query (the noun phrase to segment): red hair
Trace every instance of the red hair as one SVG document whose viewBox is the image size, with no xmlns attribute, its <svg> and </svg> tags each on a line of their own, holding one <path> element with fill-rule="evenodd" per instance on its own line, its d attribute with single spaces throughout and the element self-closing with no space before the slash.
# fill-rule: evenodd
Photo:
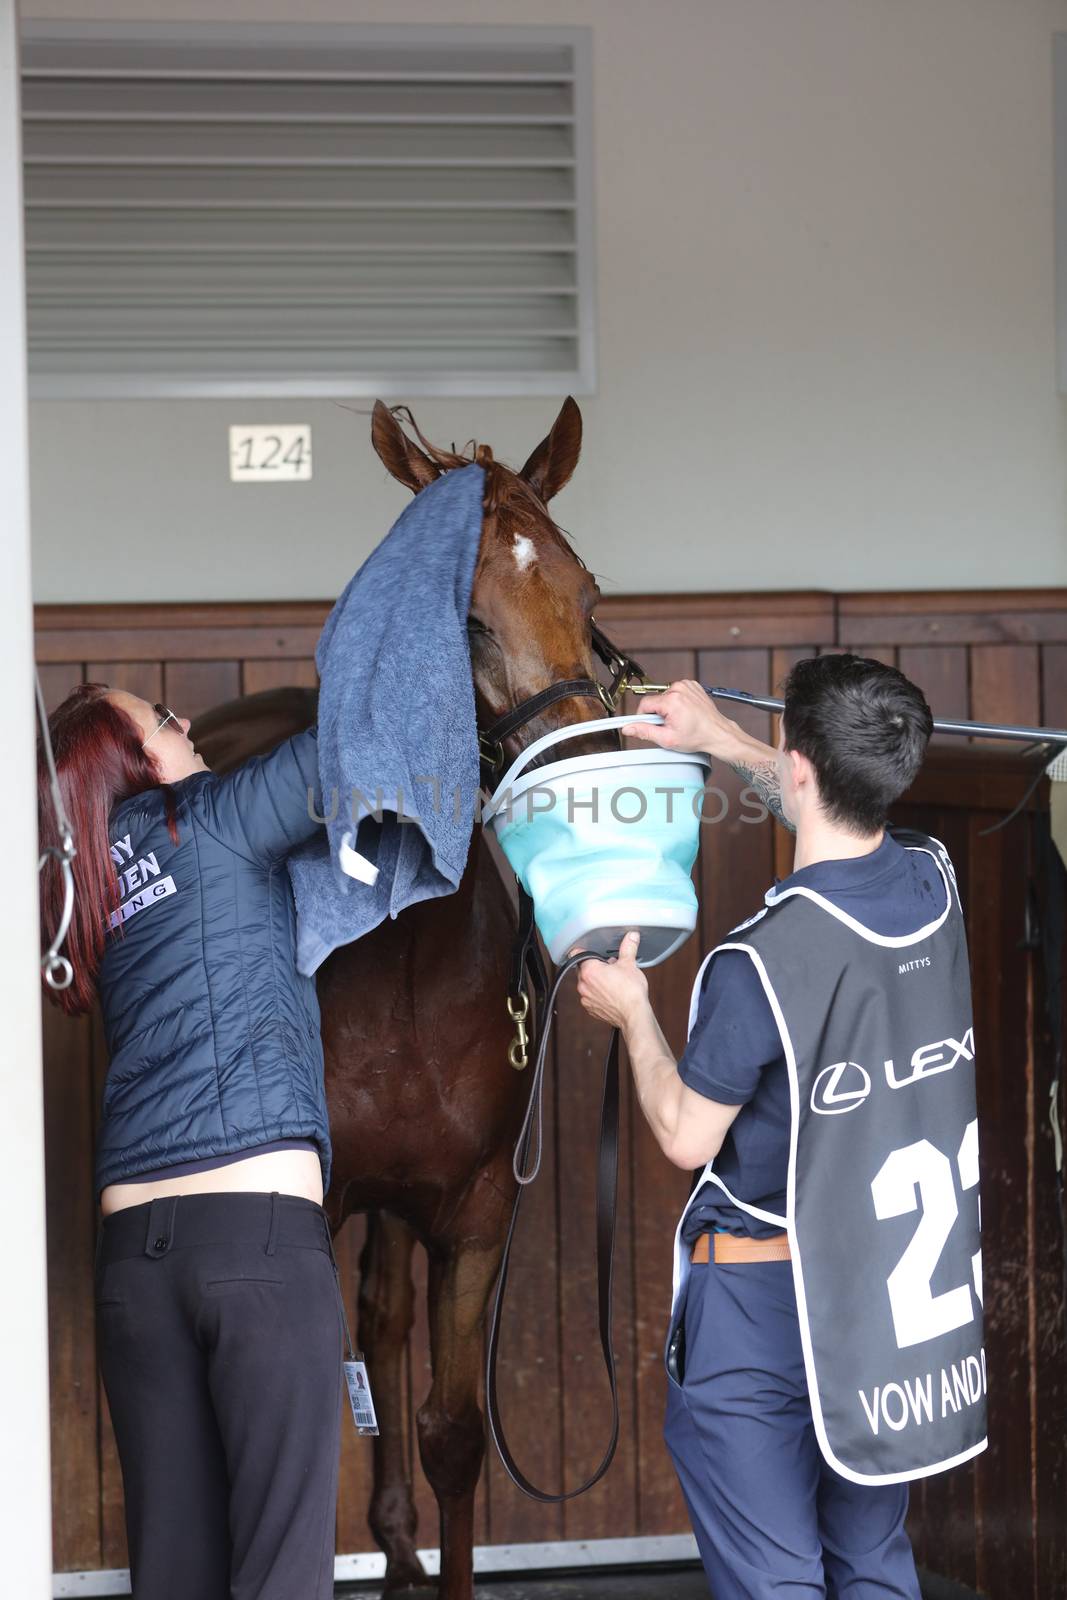
<svg viewBox="0 0 1067 1600">
<path fill-rule="evenodd" d="M 133 795 L 161 787 L 166 795 L 168 829 L 174 842 L 178 842 L 174 797 L 168 786 L 162 783 L 152 755 L 143 748 L 141 732 L 132 719 L 108 698 L 108 685 L 86 683 L 78 686 L 48 719 L 62 798 L 72 827 L 77 854 L 73 862 L 75 893 L 73 917 L 63 950 L 74 968 L 74 978 L 68 989 L 56 991 L 44 984 L 45 994 L 68 1015 L 88 1013 L 95 999 L 97 974 L 104 951 L 109 918 L 119 903 L 119 880 L 110 854 L 109 817 L 114 806 Z M 59 927 L 64 895 L 63 875 L 59 862 L 49 856 L 39 876 L 42 930 L 47 939 Z M 45 756 L 38 740 L 37 768 L 40 851 L 60 843 Z"/>
</svg>

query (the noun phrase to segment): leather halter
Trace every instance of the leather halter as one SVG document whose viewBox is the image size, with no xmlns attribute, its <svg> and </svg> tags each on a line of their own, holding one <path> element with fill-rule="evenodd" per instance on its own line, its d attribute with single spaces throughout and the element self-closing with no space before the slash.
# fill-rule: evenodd
<svg viewBox="0 0 1067 1600">
<path fill-rule="evenodd" d="M 594 621 L 591 625 L 591 642 L 595 652 L 612 674 L 611 686 L 606 686 L 591 678 L 559 681 L 523 701 L 494 721 L 487 730 L 479 730 L 479 746 L 483 768 L 493 773 L 503 766 L 503 741 L 533 720 L 549 706 L 562 700 L 576 697 L 597 698 L 610 714 L 616 709 L 618 701 L 634 684 L 644 681 L 646 674 L 640 664 L 613 645 Z"/>
</svg>

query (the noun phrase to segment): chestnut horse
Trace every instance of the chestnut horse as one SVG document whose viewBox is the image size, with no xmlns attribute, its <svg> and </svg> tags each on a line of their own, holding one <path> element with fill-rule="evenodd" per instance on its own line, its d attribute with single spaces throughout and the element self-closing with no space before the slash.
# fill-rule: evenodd
<svg viewBox="0 0 1067 1600">
<path fill-rule="evenodd" d="M 428 1252 L 432 1385 L 416 1417 L 421 1463 L 440 1506 L 441 1600 L 471 1600 L 474 1496 L 484 1454 L 484 1429 L 479 1397 L 486 1306 L 499 1264 L 515 1192 L 511 1159 L 530 1084 L 507 1060 L 514 1029 L 506 1007 L 516 926 L 513 897 L 477 825 L 458 892 L 413 907 L 327 959 L 317 975 L 335 1167 L 325 1206 L 335 1233 L 353 1212 L 368 1212 L 368 1234 L 360 1264 L 359 1341 L 368 1360 L 381 1428 L 375 1447 L 369 1526 L 386 1554 L 389 1589 L 427 1583 L 415 1545 L 416 1518 L 402 1452 L 401 1391 L 403 1353 L 413 1316 L 412 1251 L 417 1240 Z M 482 729 L 552 684 L 594 676 L 590 629 L 599 588 L 545 509 L 574 471 L 581 445 L 580 409 L 568 398 L 550 432 L 518 474 L 495 462 L 486 446 L 473 452 L 486 471 L 481 541 L 470 606 L 469 635 L 479 725 Z M 314 690 L 270 691 L 225 705 L 197 720 L 192 735 L 210 766 L 222 771 L 315 721 Z M 372 440 L 390 473 L 414 492 L 473 459 L 411 440 L 380 401 L 373 411 Z M 605 715 L 590 697 L 558 700 L 503 743 L 507 761 L 534 738 L 556 727 Z"/>
</svg>

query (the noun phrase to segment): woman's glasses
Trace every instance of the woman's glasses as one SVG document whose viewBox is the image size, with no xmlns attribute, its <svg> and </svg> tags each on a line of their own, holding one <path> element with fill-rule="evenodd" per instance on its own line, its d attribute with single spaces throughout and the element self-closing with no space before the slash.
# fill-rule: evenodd
<svg viewBox="0 0 1067 1600">
<path fill-rule="evenodd" d="M 155 703 L 153 708 L 160 721 L 142 745 L 142 749 L 172 720 L 181 732 L 180 722 L 177 716 L 164 705 L 160 703 Z"/>
</svg>

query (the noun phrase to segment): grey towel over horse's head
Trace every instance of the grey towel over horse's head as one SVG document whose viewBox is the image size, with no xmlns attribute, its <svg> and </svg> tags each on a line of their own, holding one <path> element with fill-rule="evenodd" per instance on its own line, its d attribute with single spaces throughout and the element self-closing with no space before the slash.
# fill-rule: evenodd
<svg viewBox="0 0 1067 1600">
<path fill-rule="evenodd" d="M 474 696 L 466 629 L 471 590 L 481 537 L 484 470 L 475 464 L 446 473 L 421 490 L 347 586 L 324 625 L 316 653 L 319 676 L 319 762 L 325 824 L 320 836 L 289 857 L 298 921 L 297 963 L 301 972 L 312 974 L 333 949 L 356 939 L 413 903 L 454 892 L 464 874 L 480 774 Z"/>
</svg>

